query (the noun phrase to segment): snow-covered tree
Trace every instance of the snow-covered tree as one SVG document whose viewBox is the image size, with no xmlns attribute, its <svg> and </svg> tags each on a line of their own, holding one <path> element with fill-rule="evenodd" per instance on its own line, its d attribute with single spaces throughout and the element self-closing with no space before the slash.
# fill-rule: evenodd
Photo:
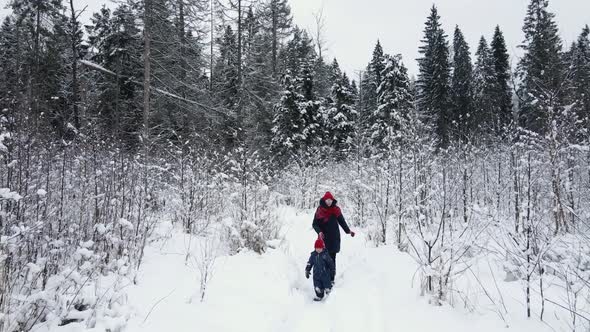
<svg viewBox="0 0 590 332">
<path fill-rule="evenodd" d="M 473 123 L 474 113 L 473 88 L 472 83 L 473 71 L 469 47 L 465 39 L 461 30 L 456 26 L 454 35 L 453 48 L 453 71 L 451 83 L 451 95 L 453 130 L 458 137 L 463 140 L 470 139 L 474 126 Z"/>
<path fill-rule="evenodd" d="M 372 58 L 363 74 L 361 85 L 362 94 L 361 103 L 361 118 L 364 119 L 376 109 L 378 105 L 378 93 L 377 91 L 382 82 L 382 78 L 381 74 L 385 66 L 384 62 L 385 60 L 385 55 L 379 39 L 378 41 L 374 48 Z"/>
<path fill-rule="evenodd" d="M 372 144 L 376 152 L 383 152 L 386 150 L 391 149 L 397 138 L 403 135 L 400 131 L 406 126 L 409 119 L 412 107 L 412 98 L 410 92 L 410 81 L 408 77 L 407 70 L 402 62 L 401 55 L 385 56 L 385 66 L 381 73 L 382 82 L 378 89 L 378 108 L 372 112 L 369 118 L 370 127 L 369 132 Z"/>
<path fill-rule="evenodd" d="M 336 158 L 343 160 L 350 154 L 355 133 L 354 128 L 354 124 L 357 117 L 357 112 L 355 108 L 355 96 L 352 90 L 351 84 L 346 74 L 342 74 L 338 68 L 333 66 L 333 71 L 335 82 L 332 87 L 331 96 L 328 100 L 328 104 L 323 109 L 321 116 L 321 121 L 324 139 L 321 144 L 333 150 Z"/>
<path fill-rule="evenodd" d="M 512 99 L 512 89 L 510 85 L 511 71 L 508 52 L 502 31 L 499 26 L 496 26 L 492 40 L 490 44 L 491 54 L 494 63 L 495 81 L 495 89 L 494 96 L 496 108 L 495 115 L 497 119 L 494 123 L 496 126 L 495 130 L 496 134 L 506 135 L 510 126 L 514 121 Z"/>
<path fill-rule="evenodd" d="M 561 39 L 554 19 L 555 15 L 548 8 L 549 4 L 548 0 L 531 0 L 527 10 L 523 28 L 525 39 L 521 47 L 525 52 L 518 65 L 518 74 L 522 83 L 519 88 L 520 107 L 519 114 L 520 125 L 538 133 L 546 133 L 556 115 L 556 108 L 562 106 L 565 90 L 564 85 L 565 81 Z"/>
<path fill-rule="evenodd" d="M 430 14 L 425 24 L 424 35 L 419 51 L 422 56 L 418 59 L 419 69 L 419 73 L 417 83 L 417 105 L 422 117 L 426 119 L 428 123 L 434 124 L 435 130 L 440 143 L 439 144 L 444 147 L 448 145 L 452 118 L 450 99 L 450 80 L 451 70 L 449 60 L 449 52 L 448 48 L 447 37 L 442 27 L 436 6 L 432 6 Z"/>
<path fill-rule="evenodd" d="M 586 25 L 577 40 L 572 46 L 568 54 L 569 62 L 568 64 L 571 72 L 570 79 L 571 88 L 570 89 L 570 100 L 573 104 L 573 109 L 576 114 L 577 120 L 581 122 L 581 126 L 587 131 L 590 130 L 590 37 L 590 28 Z"/>
<path fill-rule="evenodd" d="M 95 110 L 100 126 L 104 126 L 104 130 L 111 133 L 131 146 L 137 143 L 138 136 L 141 126 L 141 112 L 139 108 L 140 90 L 133 80 L 141 80 L 141 52 L 142 48 L 139 28 L 136 23 L 137 14 L 128 4 L 122 4 L 113 11 L 105 7 L 91 17 L 91 24 L 86 26 L 88 33 L 88 38 L 92 53 L 90 57 L 91 61 L 115 73 L 116 77 L 100 73 L 96 77 L 99 83 L 98 96 L 98 102 Z"/>
<path fill-rule="evenodd" d="M 473 118 L 473 122 L 481 135 L 486 134 L 493 133 L 497 126 L 496 107 L 497 103 L 494 94 L 496 86 L 496 79 L 493 60 L 486 40 L 482 35 L 476 53 L 476 60 L 473 79 L 474 91 L 475 110 Z"/>
</svg>

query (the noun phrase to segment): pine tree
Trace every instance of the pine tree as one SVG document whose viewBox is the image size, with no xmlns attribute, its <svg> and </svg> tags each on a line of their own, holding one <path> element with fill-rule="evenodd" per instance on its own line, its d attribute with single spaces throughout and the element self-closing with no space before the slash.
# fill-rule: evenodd
<svg viewBox="0 0 590 332">
<path fill-rule="evenodd" d="M 247 143 L 254 150 L 260 150 L 267 151 L 272 135 L 271 130 L 272 126 L 273 106 L 277 101 L 277 97 L 280 90 L 279 84 L 273 76 L 271 61 L 272 55 L 268 51 L 272 45 L 272 37 L 270 33 L 264 30 L 263 20 L 265 15 L 264 8 L 254 11 L 251 6 L 244 23 L 245 29 L 244 39 L 243 80 L 242 86 L 244 93 L 242 94 L 243 102 L 246 136 Z"/>
<path fill-rule="evenodd" d="M 304 68 L 312 69 L 317 58 L 313 42 L 307 33 L 303 30 L 295 26 L 292 38 L 287 42 L 285 46 L 281 51 L 279 55 L 280 67 L 280 72 L 285 72 L 289 71 L 294 77 L 301 77 Z"/>
<path fill-rule="evenodd" d="M 458 25 L 455 29 L 453 47 L 454 47 L 453 68 L 453 72 L 451 88 L 452 118 L 455 128 L 457 136 L 464 140 L 470 139 L 473 128 L 473 90 L 472 83 L 473 71 L 469 47 Z"/>
<path fill-rule="evenodd" d="M 473 120 L 474 125 L 476 126 L 480 134 L 486 134 L 493 133 L 497 126 L 495 93 L 496 89 L 496 79 L 492 55 L 487 43 L 486 39 L 482 36 L 480 40 L 476 54 L 476 61 L 473 82 L 474 80 L 475 110 Z"/>
<path fill-rule="evenodd" d="M 384 150 L 389 150 L 397 137 L 402 135 L 401 131 L 408 122 L 410 113 L 412 106 L 412 98 L 410 90 L 410 80 L 407 73 L 407 70 L 401 61 L 401 55 L 394 56 L 385 56 L 385 66 L 381 73 L 382 82 L 378 89 L 378 108 L 372 112 L 369 122 L 371 126 L 369 130 L 372 147 L 376 153 L 380 153 Z"/>
<path fill-rule="evenodd" d="M 324 59 L 319 56 L 315 62 L 314 69 L 316 80 L 316 91 L 317 95 L 321 98 L 328 98 L 331 92 L 331 88 L 334 82 L 331 78 L 330 71 L 330 65 L 324 62 Z"/>
<path fill-rule="evenodd" d="M 361 83 L 363 92 L 361 109 L 361 116 L 365 116 L 362 114 L 369 114 L 377 109 L 378 103 L 378 97 L 377 90 L 382 82 L 381 74 L 385 66 L 385 57 L 384 52 L 379 40 L 378 40 L 373 52 L 372 59 L 368 65 Z"/>
<path fill-rule="evenodd" d="M 279 73 L 279 54 L 282 40 L 290 35 L 292 27 L 292 22 L 291 9 L 287 0 L 267 0 L 263 10 L 264 10 L 264 25 L 266 30 L 270 32 L 271 46 L 271 67 L 274 77 Z"/>
<path fill-rule="evenodd" d="M 79 111 L 80 107 L 80 93 L 81 79 L 78 61 L 83 59 L 87 51 L 85 46 L 83 43 L 83 32 L 79 18 L 79 11 L 77 11 L 74 5 L 74 1 L 70 0 L 69 3 L 70 14 L 67 26 L 66 33 L 69 38 L 69 45 L 68 52 L 66 54 L 66 65 L 71 68 L 68 77 L 68 81 L 69 91 L 67 97 L 67 103 L 69 108 L 71 108 L 71 114 L 73 118 L 73 124 L 76 128 L 80 128 L 80 116 Z"/>
<path fill-rule="evenodd" d="M 284 162 L 294 157 L 298 157 L 309 151 L 309 149 L 321 143 L 321 138 L 319 130 L 319 113 L 322 113 L 320 103 L 314 99 L 313 90 L 313 78 L 311 70 L 304 68 L 302 72 L 303 77 L 299 78 L 292 77 L 289 71 L 284 75 L 282 83 L 285 89 L 282 94 L 280 102 L 275 105 L 272 132 L 271 151 L 277 158 Z"/>
<path fill-rule="evenodd" d="M 238 74 L 237 44 L 236 35 L 231 27 L 227 26 L 223 36 L 218 40 L 219 48 L 219 56 L 217 60 L 213 85 L 213 93 L 218 102 L 225 112 L 224 119 L 219 129 L 222 133 L 223 145 L 227 147 L 232 147 L 237 143 L 242 129 L 238 113 L 240 93 Z"/>
<path fill-rule="evenodd" d="M 302 71 L 300 77 L 297 78 L 299 89 L 302 98 L 299 103 L 299 110 L 302 115 L 305 125 L 302 129 L 302 140 L 303 144 L 302 149 L 302 153 L 307 153 L 322 144 L 321 139 L 321 134 L 319 126 L 319 114 L 323 112 L 321 111 L 322 104 L 315 92 L 315 81 L 313 69 L 313 58 L 302 64 Z"/>
<path fill-rule="evenodd" d="M 433 122 L 440 147 L 446 147 L 449 142 L 449 134 L 451 122 L 450 105 L 450 74 L 449 53 L 446 36 L 441 26 L 440 19 L 437 9 L 434 5 L 425 25 L 423 44 L 419 51 L 422 57 L 418 59 L 419 69 L 419 74 L 417 82 L 418 96 L 417 94 L 418 108 L 428 122 Z"/>
<path fill-rule="evenodd" d="M 497 120 L 495 127 L 496 134 L 505 134 L 513 121 L 512 102 L 512 92 L 510 86 L 510 69 L 509 56 L 503 34 L 501 31 L 499 26 L 496 26 L 491 44 L 490 43 L 492 60 L 494 65 L 495 79 L 495 90 L 494 94 L 495 106 L 496 109 L 494 113 L 496 114 Z"/>
<path fill-rule="evenodd" d="M 523 28 L 525 35 L 525 42 L 520 46 L 525 52 L 518 66 L 519 75 L 522 83 L 519 89 L 519 94 L 521 101 L 519 119 L 521 126 L 539 133 L 545 133 L 556 112 L 556 108 L 562 105 L 564 91 L 563 86 L 565 81 L 561 54 L 562 44 L 554 18 L 554 14 L 548 11 L 548 0 L 530 0 Z"/>
<path fill-rule="evenodd" d="M 334 58 L 332 64 L 328 67 L 328 71 L 327 73 L 328 79 L 332 86 L 338 83 L 343 83 L 341 82 L 343 74 L 343 73 L 336 58 Z"/>
<path fill-rule="evenodd" d="M 321 102 L 316 92 L 314 67 L 317 58 L 313 44 L 307 33 L 296 27 L 293 36 L 287 43 L 280 55 L 281 63 L 281 70 L 285 72 L 282 84 L 285 90 L 282 94 L 280 102 L 274 108 L 272 148 L 273 153 L 278 155 L 284 161 L 289 158 L 302 155 L 322 144 L 319 126 L 319 114 L 324 113 Z"/>
<path fill-rule="evenodd" d="M 302 141 L 301 136 L 297 133 L 306 125 L 299 110 L 299 102 L 301 98 L 297 91 L 296 83 L 292 76 L 288 72 L 283 76 L 282 85 L 286 88 L 282 93 L 280 102 L 275 106 L 273 124 L 272 130 L 273 136 L 271 144 L 271 149 L 278 158 L 284 160 L 290 157 L 289 153 L 293 151 L 297 151 L 301 149 Z"/>
<path fill-rule="evenodd" d="M 69 79 L 67 65 L 71 63 L 73 59 L 78 59 L 80 54 L 74 55 L 70 53 L 70 59 L 66 59 L 68 54 L 70 42 L 67 32 L 68 18 L 62 15 L 57 15 L 53 17 L 53 28 L 47 39 L 46 52 L 42 60 L 43 62 L 40 73 L 47 78 L 43 79 L 41 94 L 41 100 L 45 101 L 47 108 L 46 118 L 59 135 L 63 137 L 67 135 L 69 139 L 71 135 L 70 129 L 75 121 L 73 113 L 68 104 L 71 104 L 70 97 L 71 82 Z"/>
<path fill-rule="evenodd" d="M 22 106 L 19 101 L 22 99 L 23 87 L 19 79 L 22 74 L 19 69 L 19 58 L 17 34 L 17 28 L 12 16 L 7 16 L 4 20 L 0 29 L 0 118 L 5 118 L 7 128 L 5 129 L 9 131 L 14 131 L 14 126 L 16 122 L 22 122 L 16 118 L 23 116 L 22 112 L 17 112 Z"/>
<path fill-rule="evenodd" d="M 590 130 L 590 37 L 590 28 L 586 25 L 575 43 L 573 44 L 569 53 L 569 62 L 571 74 L 571 84 L 570 99 L 573 104 L 573 109 L 576 114 L 577 120 L 581 122 L 586 131 Z"/>
<path fill-rule="evenodd" d="M 138 15 L 128 4 L 122 3 L 111 13 L 110 9 L 104 7 L 90 19 L 92 24 L 87 26 L 89 44 L 95 52 L 91 54 L 91 60 L 116 74 L 115 78 L 102 74 L 97 75 L 99 100 L 96 111 L 105 132 L 125 142 L 127 146 L 132 147 L 137 144 L 142 122 L 139 104 L 140 93 L 137 84 L 132 81 L 141 81 L 142 75 L 140 30 L 136 23 Z"/>
<path fill-rule="evenodd" d="M 341 73 L 336 60 L 331 67 L 333 75 L 339 75 L 339 77 L 334 77 L 334 84 L 331 91 L 331 98 L 321 114 L 323 134 L 324 139 L 322 144 L 333 149 L 336 157 L 341 160 L 350 152 L 350 148 L 354 138 L 354 123 L 357 113 L 355 109 L 355 96 L 352 90 L 350 81 L 346 74 Z"/>
<path fill-rule="evenodd" d="M 150 86 L 152 91 L 150 94 L 150 112 L 147 122 L 150 129 L 150 138 L 155 139 L 164 139 L 169 140 L 182 131 L 181 124 L 177 123 L 177 115 L 182 113 L 182 106 L 174 99 L 162 94 L 154 93 L 154 89 L 161 89 L 177 95 L 187 93 L 181 86 L 185 79 L 186 59 L 181 52 L 186 52 L 184 42 L 185 34 L 180 32 L 180 28 L 175 20 L 175 15 L 171 0 L 149 0 L 149 15 L 147 12 L 148 0 L 144 0 L 144 12 L 143 16 L 144 34 L 144 41 L 148 38 L 146 34 L 149 23 L 150 37 Z M 144 43 L 144 51 L 147 46 Z"/>
<path fill-rule="evenodd" d="M 24 69 L 22 78 L 23 82 L 27 82 L 25 88 L 28 92 L 27 101 L 30 105 L 23 105 L 23 112 L 32 112 L 33 125 L 39 128 L 43 125 L 50 124 L 58 126 L 59 133 L 63 133 L 63 123 L 59 123 L 58 117 L 63 107 L 63 99 L 58 99 L 55 93 L 60 90 L 61 81 L 57 77 L 63 68 L 56 57 L 61 52 L 55 49 L 62 44 L 51 45 L 52 37 L 54 42 L 61 37 L 54 35 L 54 23 L 60 24 L 63 15 L 62 0 L 15 0 L 10 3 L 19 32 L 19 42 L 23 42 L 23 52 L 21 65 Z M 49 48 L 53 48 L 53 54 L 49 55 Z M 54 75 L 48 80 L 46 79 L 49 75 Z M 46 66 L 44 61 L 51 61 Z M 30 45 L 25 49 L 24 45 Z"/>
</svg>

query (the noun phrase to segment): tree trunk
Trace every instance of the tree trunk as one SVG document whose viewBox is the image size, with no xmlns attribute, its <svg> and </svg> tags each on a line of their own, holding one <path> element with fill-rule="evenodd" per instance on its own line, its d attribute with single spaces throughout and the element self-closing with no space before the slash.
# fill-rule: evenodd
<svg viewBox="0 0 590 332">
<path fill-rule="evenodd" d="M 76 15 L 74 8 L 73 0 L 70 0 L 71 20 L 71 40 L 72 62 L 72 102 L 74 122 L 74 126 L 78 129 L 80 126 L 78 104 L 79 97 L 78 86 L 78 49 L 76 37 L 76 34 L 78 30 L 78 23 Z"/>
<path fill-rule="evenodd" d="M 530 226 L 531 228 L 530 224 L 531 223 L 527 224 L 526 234 L 526 250 L 527 268 L 526 283 L 527 281 L 526 290 L 526 305 L 527 317 L 530 318 L 531 316 L 531 306 L 530 301 L 531 303 L 530 294 L 531 290 L 529 289 L 531 288 L 530 284 L 531 274 L 532 272 L 530 271 L 531 267 L 530 246 L 530 235 L 531 231 Z"/>
<path fill-rule="evenodd" d="M 527 212 L 526 219 L 527 225 L 530 225 L 531 209 L 531 154 L 532 153 L 528 152 L 527 173 Z"/>
<path fill-rule="evenodd" d="M 530 242 L 531 232 L 531 213 L 530 215 L 531 209 L 531 154 L 532 153 L 528 152 L 527 169 L 527 209 L 526 226 L 525 230 L 526 234 L 526 247 L 525 252 L 527 264 L 526 267 L 526 304 L 527 318 L 531 316 L 530 294 L 530 290 L 531 268 Z"/>
<path fill-rule="evenodd" d="M 185 29 L 186 24 L 185 21 L 185 13 L 184 4 L 185 0 L 178 0 L 178 19 L 177 24 L 178 36 L 180 43 L 180 60 L 179 58 L 180 66 L 180 70 L 179 79 L 181 82 L 180 95 L 182 98 L 186 98 L 186 89 L 184 83 L 186 82 L 187 74 L 187 64 L 186 57 L 187 41 Z"/>
<path fill-rule="evenodd" d="M 151 4 L 152 0 L 144 0 L 144 52 L 143 56 L 144 66 L 144 79 L 143 86 L 144 90 L 143 101 L 143 123 L 142 138 L 144 149 L 147 148 L 148 144 L 149 129 L 148 125 L 150 109 L 151 75 L 151 31 L 152 27 L 151 25 L 152 21 Z"/>
<path fill-rule="evenodd" d="M 238 0 L 238 26 L 237 28 L 238 36 L 237 63 L 237 74 L 238 84 L 241 88 L 242 80 L 242 35 L 243 31 L 242 22 L 242 0 Z"/>
<path fill-rule="evenodd" d="M 276 5 L 276 0 L 271 0 L 271 5 L 272 27 L 272 72 L 274 77 L 276 77 L 277 71 L 277 54 L 278 40 L 277 42 L 278 36 L 278 19 L 277 14 L 278 16 Z"/>
<path fill-rule="evenodd" d="M 41 15 L 39 5 L 37 5 L 36 16 L 35 38 L 34 45 L 35 72 L 33 76 L 32 82 L 30 87 L 31 91 L 30 96 L 31 96 L 34 109 L 34 119 L 35 129 L 37 129 L 39 120 L 41 113 L 39 103 L 39 98 L 40 94 L 39 90 L 40 86 L 39 82 L 40 80 L 40 37 Z"/>
<path fill-rule="evenodd" d="M 467 209 L 468 203 L 467 186 L 468 178 L 467 171 L 467 167 L 464 166 L 463 173 L 463 220 L 466 225 L 468 222 L 468 213 Z"/>
<path fill-rule="evenodd" d="M 211 92 L 213 88 L 214 68 L 214 21 L 215 23 L 214 16 L 214 1 L 216 0 L 210 0 L 210 21 L 211 19 L 210 26 L 210 69 L 209 88 Z"/>
<path fill-rule="evenodd" d="M 518 170 L 516 158 L 512 150 L 511 154 L 513 174 L 513 189 L 514 201 L 515 223 L 515 233 L 519 233 L 520 217 L 520 191 L 518 183 Z"/>
<path fill-rule="evenodd" d="M 398 239 L 397 244 L 398 242 L 398 248 L 402 247 L 401 246 L 402 230 L 402 212 L 403 206 L 402 202 L 403 188 L 403 152 L 400 151 L 398 170 L 398 180 L 399 182 L 398 193 Z"/>
<path fill-rule="evenodd" d="M 500 159 L 497 164 L 498 166 L 498 173 L 497 175 L 498 177 L 496 198 L 497 202 L 497 209 L 498 213 L 500 211 L 501 201 L 502 181 L 502 162 Z"/>
</svg>

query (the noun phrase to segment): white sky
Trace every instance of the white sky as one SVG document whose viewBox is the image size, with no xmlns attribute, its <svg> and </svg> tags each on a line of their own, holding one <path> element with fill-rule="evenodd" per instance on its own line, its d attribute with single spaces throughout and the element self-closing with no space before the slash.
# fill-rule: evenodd
<svg viewBox="0 0 590 332">
<path fill-rule="evenodd" d="M 456 24 L 460 26 L 470 45 L 473 54 L 481 34 L 490 40 L 495 26 L 499 24 L 505 35 L 512 61 L 521 54 L 517 48 L 523 38 L 522 29 L 523 20 L 529 0 L 290 0 L 295 22 L 302 27 L 312 31 L 316 28 L 313 14 L 323 7 L 326 35 L 328 42 L 328 56 L 332 57 L 336 55 L 341 66 L 351 77 L 356 77 L 355 71 L 364 68 L 370 59 L 376 40 L 380 39 L 385 51 L 389 53 L 401 53 L 405 63 L 411 74 L 416 74 L 419 42 L 421 38 L 425 20 L 433 3 L 437 5 L 450 41 Z M 565 46 L 569 46 L 577 37 L 585 24 L 590 24 L 590 0 L 550 0 L 550 8 L 555 14 Z M 89 17 L 92 11 L 96 11 L 106 0 L 75 0 L 75 5 L 81 8 L 88 5 L 87 13 L 83 16 Z M 8 12 L 4 8 L 10 0 L 0 0 L 0 18 Z"/>
</svg>

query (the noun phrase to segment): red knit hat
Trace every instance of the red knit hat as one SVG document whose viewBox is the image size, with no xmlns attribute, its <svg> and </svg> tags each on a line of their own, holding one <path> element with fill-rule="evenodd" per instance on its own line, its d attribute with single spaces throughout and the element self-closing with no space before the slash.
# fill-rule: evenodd
<svg viewBox="0 0 590 332">
<path fill-rule="evenodd" d="M 334 198 L 331 192 L 326 192 L 322 198 L 324 200 L 325 200 L 329 199 L 334 200 Z"/>
<path fill-rule="evenodd" d="M 314 248 L 317 249 L 324 249 L 325 247 L 324 241 L 318 236 L 317 240 L 315 241 Z"/>
</svg>

